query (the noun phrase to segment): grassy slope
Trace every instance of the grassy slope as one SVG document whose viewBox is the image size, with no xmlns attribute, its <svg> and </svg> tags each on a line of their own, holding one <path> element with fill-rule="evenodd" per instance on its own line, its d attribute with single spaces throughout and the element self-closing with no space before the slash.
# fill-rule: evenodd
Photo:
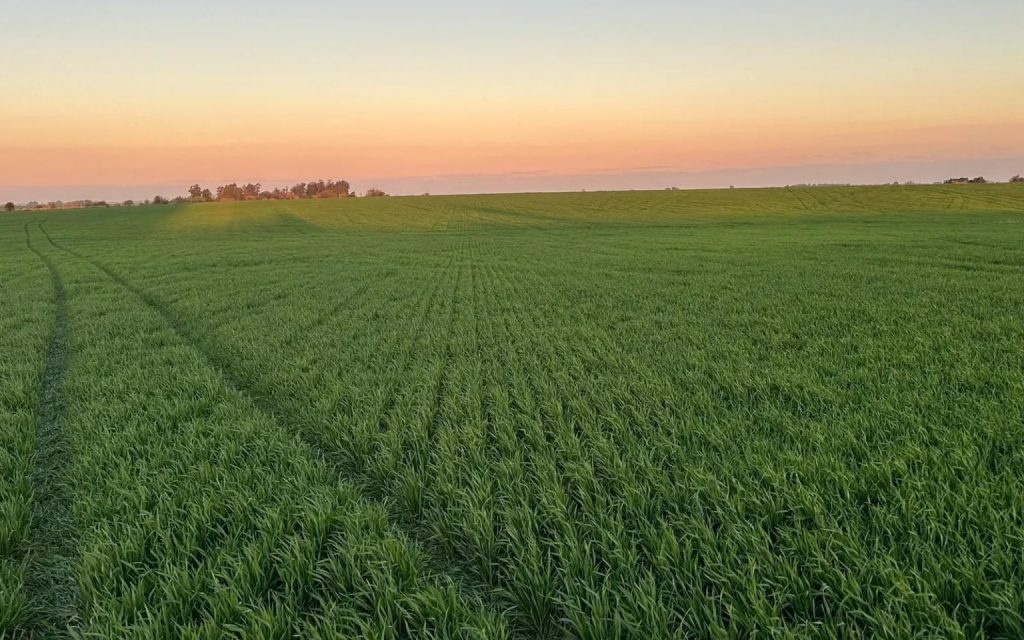
<svg viewBox="0 0 1024 640">
<path fill-rule="evenodd" d="M 274 428 L 297 437 L 297 459 L 322 458 L 327 467 L 307 477 L 305 462 L 271 472 L 255 486 L 321 486 L 328 476 L 384 507 L 388 521 L 434 569 L 454 578 L 522 635 L 604 637 L 633 630 L 656 636 L 707 631 L 901 635 L 932 630 L 945 635 L 1024 634 L 1022 425 L 1024 421 L 1024 286 L 1024 188 L 991 186 L 442 197 L 326 202 L 255 203 L 52 214 L 45 225 L 59 246 L 46 249 L 68 274 L 91 273 L 70 294 L 96 347 L 68 382 L 76 450 L 104 442 L 94 462 L 76 463 L 75 477 L 96 484 L 101 463 L 119 465 L 132 432 L 175 423 L 175 412 L 147 414 L 130 428 L 97 412 L 131 380 L 138 412 L 181 394 L 206 407 L 235 406 L 199 372 L 217 371 L 255 404 L 239 411 L 274 417 Z M 160 524 L 175 543 L 159 561 L 180 580 L 198 580 L 230 546 L 191 569 L 180 564 L 194 541 L 180 537 L 207 508 L 224 518 L 225 500 L 201 488 L 173 499 L 168 483 L 132 473 L 121 484 L 172 502 L 181 520 Z M 194 374 L 174 373 L 181 356 L 163 356 L 155 345 L 114 343 L 119 327 L 149 317 L 198 355 Z M 75 513 L 101 531 L 133 526 L 134 506 L 90 493 L 77 499 Z M 268 426 L 236 433 L 247 418 L 230 412 L 212 423 L 238 441 L 266 442 Z M 104 625 L 123 619 L 99 572 L 89 586 Z M 106 298 L 76 303 L 76 289 L 92 291 L 91 278 L 135 301 L 122 310 Z M 194 435 L 160 444 L 187 477 Z M 107 548 L 107 571 L 122 571 L 116 535 L 101 542 L 85 537 L 82 550 Z M 293 629 L 308 621 L 294 602 L 288 613 L 269 611 Z M 3 234 L 42 217 L 24 214 L 0 220 Z M 277 498 L 256 488 L 253 508 L 274 511 Z M 463 616 L 476 629 L 494 622 L 469 608 Z M 255 480 L 229 463 L 224 472 L 244 485 Z M 132 375 L 131 361 L 147 359 L 147 375 Z M 261 520 L 250 529 L 253 541 L 269 536 Z M 137 584 L 162 583 L 143 570 Z M 207 425 L 208 409 L 193 416 L 195 425 Z M 211 604 L 190 614 L 207 621 Z M 258 606 L 236 614 L 251 622 Z M 97 392 L 105 374 L 117 383 Z M 119 362 L 110 351 L 134 354 Z"/>
</svg>

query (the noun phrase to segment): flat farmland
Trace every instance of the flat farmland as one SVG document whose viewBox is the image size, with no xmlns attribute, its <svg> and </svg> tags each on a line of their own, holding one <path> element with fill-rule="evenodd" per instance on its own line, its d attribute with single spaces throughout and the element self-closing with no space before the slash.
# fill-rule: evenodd
<svg viewBox="0 0 1024 640">
<path fill-rule="evenodd" d="M 225 203 L 6 214 L 0 222 L 0 631 L 1 637 L 332 638 L 1024 637 L 1024 185 L 960 185 L 462 196 Z"/>
</svg>

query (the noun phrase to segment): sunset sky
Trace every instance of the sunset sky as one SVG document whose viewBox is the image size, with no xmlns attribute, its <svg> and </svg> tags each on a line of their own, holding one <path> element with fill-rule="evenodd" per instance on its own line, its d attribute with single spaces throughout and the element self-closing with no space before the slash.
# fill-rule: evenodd
<svg viewBox="0 0 1024 640">
<path fill-rule="evenodd" d="M 1024 172 L 1024 1 L 866 0 L 727 0 L 713 3 L 679 0 L 375 1 L 371 2 L 183 0 L 179 2 L 3 0 L 0 40 L 0 198 L 140 197 L 155 188 L 174 196 L 191 182 L 260 181 L 268 185 L 315 178 L 348 178 L 358 190 L 375 185 L 397 192 L 705 186 L 825 181 L 935 180 L 948 173 Z"/>
</svg>

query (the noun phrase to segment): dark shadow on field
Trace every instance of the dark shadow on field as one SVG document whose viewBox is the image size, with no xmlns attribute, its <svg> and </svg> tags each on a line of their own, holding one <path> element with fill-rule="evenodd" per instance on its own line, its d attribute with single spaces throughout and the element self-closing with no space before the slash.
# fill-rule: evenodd
<svg viewBox="0 0 1024 640">
<path fill-rule="evenodd" d="M 325 233 L 325 229 L 319 225 L 297 214 L 290 212 L 285 212 L 277 214 L 277 219 L 280 225 L 288 229 L 306 233 Z"/>
</svg>

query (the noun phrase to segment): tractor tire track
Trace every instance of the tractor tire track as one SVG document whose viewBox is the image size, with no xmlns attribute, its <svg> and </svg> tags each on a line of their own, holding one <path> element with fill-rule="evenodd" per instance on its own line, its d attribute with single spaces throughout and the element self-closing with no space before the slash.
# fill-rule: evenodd
<svg viewBox="0 0 1024 640">
<path fill-rule="evenodd" d="M 68 308 L 66 291 L 61 277 L 53 261 L 33 246 L 27 224 L 24 229 L 27 247 L 45 264 L 49 272 L 55 297 L 54 325 L 45 358 L 41 389 L 36 412 L 37 430 L 31 475 L 32 497 L 30 508 L 29 543 L 25 587 L 30 605 L 30 622 L 34 637 L 64 637 L 76 619 L 77 594 L 72 567 L 77 552 L 68 471 L 72 452 L 63 430 L 62 417 L 64 412 L 63 381 L 68 361 Z"/>
</svg>

